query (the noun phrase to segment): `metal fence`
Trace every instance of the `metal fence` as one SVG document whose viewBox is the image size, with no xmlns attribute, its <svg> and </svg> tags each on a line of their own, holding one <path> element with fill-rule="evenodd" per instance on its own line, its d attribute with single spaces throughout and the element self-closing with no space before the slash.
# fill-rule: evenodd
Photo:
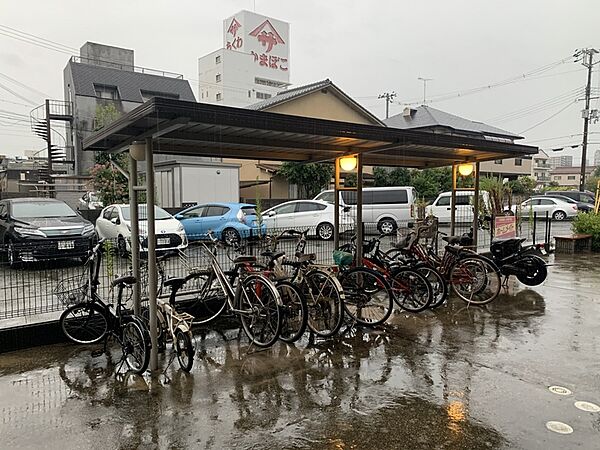
<svg viewBox="0 0 600 450">
<path fill-rule="evenodd" d="M 57 288 L 64 287 L 66 280 L 83 278 L 86 268 L 81 257 L 64 257 L 55 242 L 46 246 L 27 246 L 20 248 L 22 257 L 29 251 L 44 255 L 45 259 L 41 261 L 12 264 L 6 254 L 15 247 L 0 246 L 2 257 L 0 264 L 0 328 L 11 326 L 15 322 L 5 319 L 25 318 L 27 324 L 40 314 L 54 313 L 53 318 L 57 317 L 59 312 L 65 308 L 56 294 Z M 159 262 L 162 279 L 185 276 L 192 270 L 208 264 L 202 241 L 194 238 L 206 238 L 206 236 L 189 236 L 190 242 L 187 247 L 172 257 Z M 111 280 L 131 273 L 131 258 L 127 255 L 118 255 L 116 241 L 105 244 L 106 249 L 100 271 L 100 296 L 111 302 L 115 302 L 115 292 L 110 289 Z M 518 217 L 518 235 L 538 243 L 548 241 L 552 231 L 552 221 L 544 217 Z M 316 227 L 295 227 L 302 230 L 309 230 L 305 253 L 314 253 L 318 264 L 333 264 L 333 240 L 318 239 Z M 380 237 L 376 223 L 364 223 L 365 239 L 381 238 L 381 249 L 386 251 L 410 231 L 409 222 L 398 223 L 394 234 Z M 255 234 L 242 241 L 244 252 L 261 258 L 261 252 L 272 249 L 266 240 Z M 216 253 L 219 262 L 226 271 L 232 267 L 236 253 L 231 246 L 222 246 Z M 294 256 L 297 242 L 294 238 L 279 240 L 277 250 Z M 486 251 L 489 247 L 492 237 L 490 230 L 479 230 L 479 251 Z M 140 282 L 142 295 L 147 297 L 146 261 L 142 256 Z M 350 242 L 356 230 L 350 227 L 340 235 L 340 245 Z M 467 233 L 472 225 L 468 222 L 459 220 L 455 230 L 456 234 Z M 439 231 L 449 234 L 450 228 L 448 224 L 439 224 Z M 284 229 L 269 229 L 262 232 L 271 235 L 277 235 Z M 442 252 L 444 242 L 432 239 L 433 244 Z M 125 295 L 132 296 L 129 290 Z"/>
</svg>

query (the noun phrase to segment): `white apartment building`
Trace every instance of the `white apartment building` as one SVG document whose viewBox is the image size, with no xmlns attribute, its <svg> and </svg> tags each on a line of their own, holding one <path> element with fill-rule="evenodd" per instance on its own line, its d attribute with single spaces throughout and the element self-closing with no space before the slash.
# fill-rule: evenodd
<svg viewBox="0 0 600 450">
<path fill-rule="evenodd" d="M 549 157 L 544 151 L 540 150 L 538 154 L 532 157 L 531 175 L 536 181 L 538 186 L 544 186 L 549 184 L 551 180 L 550 174 L 551 168 L 549 161 Z"/>
<path fill-rule="evenodd" d="M 199 83 L 199 102 L 229 106 L 242 107 L 268 99 L 290 85 L 289 30 L 289 23 L 243 10 L 223 21 L 223 47 L 199 59 L 198 63 Z"/>
</svg>

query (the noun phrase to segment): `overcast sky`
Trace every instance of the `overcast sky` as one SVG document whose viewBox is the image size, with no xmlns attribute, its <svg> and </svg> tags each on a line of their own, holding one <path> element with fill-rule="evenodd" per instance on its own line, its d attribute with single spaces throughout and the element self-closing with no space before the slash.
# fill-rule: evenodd
<svg viewBox="0 0 600 450">
<path fill-rule="evenodd" d="M 574 101 L 582 96 L 586 78 L 585 68 L 570 58 L 576 48 L 600 46 L 597 24 L 600 8 L 599 0 L 450 0 L 409 1 L 399 0 L 344 1 L 340 0 L 223 0 L 211 2 L 196 0 L 161 1 L 142 0 L 82 2 L 78 0 L 36 1 L 0 0 L 0 24 L 78 49 L 86 40 L 134 49 L 136 65 L 182 73 L 188 79 L 197 96 L 197 58 L 222 47 L 222 20 L 242 9 L 253 10 L 290 23 L 290 66 L 292 84 L 297 85 L 329 78 L 343 90 L 379 117 L 385 117 L 384 101 L 376 99 L 378 94 L 394 91 L 398 94 L 390 114 L 400 113 L 405 103 L 423 102 L 423 84 L 418 78 L 432 78 L 427 84 L 427 97 L 433 100 L 450 92 L 460 93 L 444 100 L 428 102 L 432 107 L 470 119 L 482 121 L 525 136 L 526 142 L 546 149 L 581 143 L 583 102 Z M 63 99 L 62 72 L 70 56 L 6 37 L 0 27 L 0 110 L 28 115 L 31 108 L 26 101 L 2 88 L 6 87 L 28 100 L 42 104 L 45 97 Z M 34 137 L 25 125 L 0 117 L 0 154 L 21 154 L 26 149 L 41 149 L 45 143 Z M 600 123 L 590 125 L 591 158 L 600 145 Z M 492 85 L 555 64 L 552 68 L 498 87 Z M 483 86 L 493 86 L 466 96 L 466 91 Z M 29 90 L 9 80 L 6 75 L 38 91 Z M 594 73 L 594 89 L 600 90 L 600 78 Z M 580 154 L 579 149 L 550 155 Z M 598 99 L 591 104 L 598 108 Z"/>
</svg>

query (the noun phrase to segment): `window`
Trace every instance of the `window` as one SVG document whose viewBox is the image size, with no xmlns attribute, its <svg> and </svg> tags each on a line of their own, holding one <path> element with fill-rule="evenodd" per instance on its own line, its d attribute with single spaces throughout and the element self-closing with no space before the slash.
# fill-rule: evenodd
<svg viewBox="0 0 600 450">
<path fill-rule="evenodd" d="M 255 77 L 255 84 L 260 85 L 262 85 L 272 87 L 282 87 L 286 86 L 286 83 L 281 82 L 262 78 Z"/>
<path fill-rule="evenodd" d="M 457 195 L 456 198 L 456 204 L 457 206 L 462 205 L 470 205 L 471 196 L 469 195 Z"/>
<path fill-rule="evenodd" d="M 538 199 L 536 204 L 547 206 L 554 205 L 556 204 L 553 200 L 549 199 Z"/>
<path fill-rule="evenodd" d="M 278 214 L 286 214 L 295 212 L 296 203 L 291 203 L 289 204 L 285 204 L 281 206 L 275 208 L 274 211 Z"/>
<path fill-rule="evenodd" d="M 215 80 L 217 83 L 221 82 L 221 74 L 217 74 L 216 73 Z"/>
<path fill-rule="evenodd" d="M 449 196 L 443 196 L 445 197 L 440 197 L 437 202 L 436 206 L 450 206 L 451 197 Z"/>
<path fill-rule="evenodd" d="M 103 85 L 99 84 L 94 84 L 95 94 L 96 92 L 96 97 L 111 100 L 119 100 L 119 95 L 118 90 L 116 86 Z"/>
<path fill-rule="evenodd" d="M 0 218 L 5 217 L 7 213 L 7 209 L 5 204 L 0 204 Z"/>
<path fill-rule="evenodd" d="M 408 195 L 406 190 L 391 189 L 389 190 L 369 191 L 365 191 L 363 195 L 364 197 L 364 204 L 408 204 Z"/>
<path fill-rule="evenodd" d="M 103 218 L 107 220 L 110 220 L 111 216 L 111 214 L 114 208 L 108 208 L 104 211 L 103 215 Z"/>
<path fill-rule="evenodd" d="M 594 204 L 595 202 L 595 198 L 587 194 L 581 194 L 580 197 L 579 201 L 587 203 Z"/>
<path fill-rule="evenodd" d="M 495 160 L 494 163 L 495 164 L 501 165 L 503 164 L 502 160 Z"/>
<path fill-rule="evenodd" d="M 257 91 L 256 94 L 256 98 L 259 99 L 267 99 L 271 98 L 272 95 L 270 94 Z"/>
<path fill-rule="evenodd" d="M 251 98 L 251 90 L 248 90 L 248 98 Z"/>
<path fill-rule="evenodd" d="M 116 219 L 120 218 L 119 217 L 118 209 L 117 208 L 113 208 L 111 211 L 110 218 L 109 220 Z"/>
<path fill-rule="evenodd" d="M 305 202 L 301 202 L 296 204 L 296 208 L 295 212 L 313 212 L 320 211 L 326 209 L 327 206 L 325 205 L 315 203 Z"/>
<path fill-rule="evenodd" d="M 562 177 L 560 176 L 555 175 L 553 178 L 555 180 L 561 180 Z"/>
<path fill-rule="evenodd" d="M 317 200 L 321 200 L 330 203 L 334 203 L 335 199 L 334 198 L 334 193 L 329 191 L 330 192 L 325 192 L 321 194 L 317 197 Z"/>
<path fill-rule="evenodd" d="M 571 175 L 567 176 L 567 180 L 575 180 L 576 178 L 576 176 L 569 176 Z"/>
<path fill-rule="evenodd" d="M 216 101 L 221 101 L 222 99 L 222 94 L 220 93 L 216 93 Z"/>
<path fill-rule="evenodd" d="M 218 54 L 215 58 L 215 62 L 216 64 L 220 64 L 221 62 L 221 56 L 219 55 Z"/>
<path fill-rule="evenodd" d="M 208 207 L 207 206 L 207 211 L 204 215 L 204 217 L 211 217 L 222 216 L 228 213 L 229 212 L 229 208 L 221 206 L 216 205 L 212 205 Z"/>
<path fill-rule="evenodd" d="M 152 91 L 144 90 L 140 90 L 141 96 L 142 96 L 142 100 L 145 102 L 155 97 L 164 98 L 175 99 L 175 100 L 179 99 L 179 94 L 170 93 L 164 92 Z"/>
<path fill-rule="evenodd" d="M 204 210 L 205 212 L 206 207 L 202 206 L 196 208 L 194 208 L 190 210 L 183 214 L 182 213 L 183 218 L 195 218 L 202 217 Z"/>
<path fill-rule="evenodd" d="M 514 162 L 515 164 L 515 166 L 522 166 L 522 160 L 523 162 L 522 158 L 515 158 Z"/>
</svg>

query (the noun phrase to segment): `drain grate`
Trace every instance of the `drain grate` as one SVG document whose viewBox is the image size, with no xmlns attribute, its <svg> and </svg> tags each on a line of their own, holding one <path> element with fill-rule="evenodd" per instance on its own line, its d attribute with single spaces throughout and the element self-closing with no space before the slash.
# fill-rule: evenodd
<svg viewBox="0 0 600 450">
<path fill-rule="evenodd" d="M 569 434 L 573 433 L 573 428 L 569 425 L 565 423 L 557 421 L 548 421 L 546 424 L 546 428 L 549 430 L 559 434 Z"/>
<path fill-rule="evenodd" d="M 567 388 L 560 386 L 558 386 L 554 385 L 556 386 L 551 386 L 547 389 L 551 392 L 558 395 L 567 396 L 572 394 L 572 391 Z"/>
</svg>

